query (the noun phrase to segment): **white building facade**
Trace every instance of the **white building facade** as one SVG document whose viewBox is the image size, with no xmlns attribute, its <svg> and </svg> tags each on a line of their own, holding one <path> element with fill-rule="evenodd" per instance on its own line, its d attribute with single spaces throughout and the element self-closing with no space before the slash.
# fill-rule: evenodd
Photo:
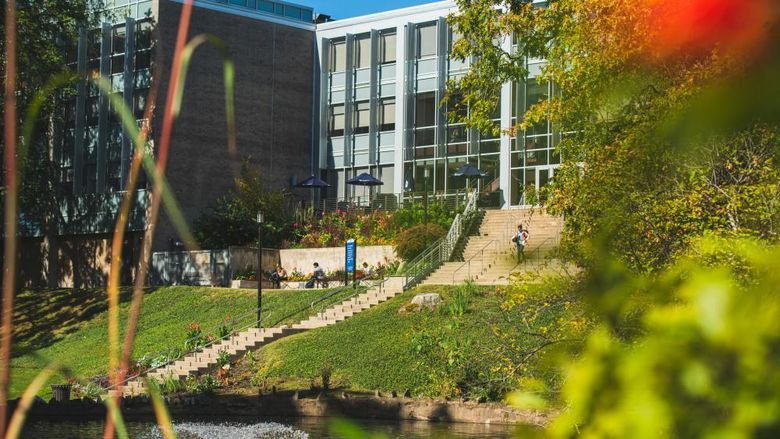
<svg viewBox="0 0 780 439">
<path fill-rule="evenodd" d="M 468 184 L 479 189 L 485 205 L 506 208 L 525 205 L 524 188 L 546 186 L 554 176 L 561 159 L 555 148 L 558 138 L 548 121 L 512 137 L 505 133 L 529 107 L 553 93 L 552 85 L 537 80 L 543 60 L 527 60 L 529 76 L 525 83 L 503 85 L 494 121 L 501 126 L 501 134 L 481 133 L 460 123 L 449 123 L 447 113 L 450 109 L 440 104 L 445 95 L 447 82 L 465 74 L 470 64 L 450 58 L 452 42 L 458 37 L 446 22 L 446 18 L 458 9 L 453 1 L 444 1 L 424 5 L 318 24 L 316 34 L 319 69 L 318 165 L 324 177 L 334 186 L 327 196 L 341 199 L 367 195 L 364 189 L 345 184 L 346 180 L 365 171 L 383 181 L 384 185 L 372 190 L 374 194 L 406 194 L 428 192 L 448 196 L 463 192 Z M 468 182 L 465 178 L 452 176 L 464 164 L 472 164 L 488 175 Z M 501 43 L 508 52 L 516 49 L 510 38 Z"/>
</svg>

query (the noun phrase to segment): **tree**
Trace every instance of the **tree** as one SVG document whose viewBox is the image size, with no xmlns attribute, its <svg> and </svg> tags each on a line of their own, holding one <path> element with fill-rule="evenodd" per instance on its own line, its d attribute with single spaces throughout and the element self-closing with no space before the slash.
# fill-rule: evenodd
<svg viewBox="0 0 780 439">
<path fill-rule="evenodd" d="M 558 92 L 531 108 L 512 130 L 519 132 L 549 119 L 559 132 L 566 132 L 557 146 L 564 160 L 546 199 L 549 210 L 567 216 L 563 240 L 566 255 L 584 267 L 593 264 L 592 240 L 598 238 L 635 271 L 655 270 L 669 263 L 691 239 L 708 230 L 726 234 L 751 234 L 775 240 L 774 224 L 779 217 L 777 185 L 768 184 L 778 178 L 774 154 L 779 143 L 774 126 L 762 125 L 759 118 L 748 120 L 737 130 L 696 134 L 691 140 L 666 134 L 691 123 L 681 122 L 682 110 L 710 92 L 712 83 L 739 74 L 746 60 L 740 53 L 747 44 L 760 44 L 760 39 L 741 26 L 736 37 L 722 42 L 712 35 L 689 41 L 683 31 L 661 39 L 666 46 L 658 49 L 658 41 L 646 35 L 659 35 L 658 27 L 669 22 L 657 19 L 662 2 L 628 2 L 621 0 L 558 0 L 543 8 L 521 0 L 460 0 L 460 14 L 449 19 L 463 37 L 454 45 L 453 56 L 476 59 L 468 73 L 459 81 L 450 84 L 450 96 L 459 96 L 472 109 L 466 123 L 481 129 L 496 129 L 489 115 L 496 103 L 494 97 L 504 82 L 520 83 L 527 80 L 526 57 L 547 59 L 540 79 L 553 82 Z M 519 45 L 516 53 L 507 52 L 497 43 L 513 36 Z M 727 167 L 744 179 L 710 179 Z M 749 160 L 737 145 L 760 145 Z M 725 217 L 756 216 L 768 221 L 725 221 Z M 702 50 L 702 45 L 718 40 L 721 50 Z M 743 14 L 746 21 L 760 19 L 760 13 L 751 10 Z M 691 51 L 680 52 L 674 45 L 691 46 Z"/>
<path fill-rule="evenodd" d="M 245 158 L 240 174 L 235 180 L 235 187 L 226 195 L 218 199 L 212 209 L 196 220 L 194 228 L 196 237 L 201 246 L 211 249 L 224 248 L 233 245 L 254 245 L 257 241 L 257 212 L 264 212 L 263 233 L 263 246 L 279 246 L 290 237 L 292 221 L 285 208 L 286 192 L 267 189 L 260 172 L 251 164 L 251 158 Z"/>
<path fill-rule="evenodd" d="M 780 247 L 776 246 L 780 176 L 776 162 L 780 144 L 777 127 L 780 63 L 779 11 L 772 0 L 661 0 L 633 2 L 618 0 L 559 0 L 542 9 L 521 1 L 459 1 L 464 13 L 452 20 L 465 36 L 456 51 L 462 55 L 487 56 L 458 86 L 466 99 L 482 99 L 495 86 L 490 71 L 512 72 L 511 80 L 524 80 L 516 58 L 503 54 L 487 42 L 503 35 L 518 35 L 522 54 L 549 60 L 542 77 L 555 82 L 563 92 L 529 110 L 517 128 L 548 118 L 569 133 L 559 144 L 565 162 L 554 185 L 548 207 L 566 214 L 566 233 L 570 254 L 586 268 L 576 294 L 594 311 L 595 325 L 578 354 L 565 358 L 566 377 L 562 394 L 565 408 L 547 431 L 554 437 L 776 437 L 780 431 L 777 363 L 778 327 L 777 275 Z M 540 406 L 538 393 L 520 390 L 513 399 L 526 407 Z"/>
<path fill-rule="evenodd" d="M 18 126 L 22 125 L 35 95 L 46 87 L 51 80 L 66 71 L 66 59 L 68 52 L 74 50 L 79 26 L 96 26 L 101 2 L 90 2 L 47 0 L 17 1 L 17 90 Z M 19 205 L 25 216 L 39 220 L 54 210 L 54 183 L 59 176 L 50 156 L 54 123 L 62 118 L 62 99 L 54 97 L 45 100 L 36 119 L 37 123 L 32 139 L 25 139 L 26 151 L 21 150 L 17 159 L 22 171 L 20 182 Z M 4 20 L 0 18 L 0 31 L 5 34 Z M 71 94 L 73 90 L 64 89 L 61 96 Z M 0 43 L 0 50 L 4 50 L 4 38 Z M 0 60 L 5 70 L 5 58 Z M 0 120 L 0 130 L 5 122 Z M 0 90 L 1 99 L 4 91 Z"/>
</svg>

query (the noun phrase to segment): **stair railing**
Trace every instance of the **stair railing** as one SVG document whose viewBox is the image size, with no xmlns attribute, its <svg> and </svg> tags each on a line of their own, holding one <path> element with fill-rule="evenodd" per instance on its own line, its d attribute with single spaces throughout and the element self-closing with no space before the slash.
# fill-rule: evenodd
<svg viewBox="0 0 780 439">
<path fill-rule="evenodd" d="M 467 203 L 462 213 L 457 214 L 446 236 L 436 241 L 418 256 L 406 265 L 402 273 L 398 275 L 404 277 L 404 290 L 410 289 L 436 269 L 444 262 L 449 261 L 458 242 L 470 224 L 477 210 L 477 192 L 475 188 L 469 194 Z"/>
<path fill-rule="evenodd" d="M 479 274 L 483 273 L 485 269 L 485 257 L 484 259 L 485 251 L 493 245 L 494 257 L 491 261 L 491 264 L 494 260 L 499 251 L 499 240 L 491 240 L 466 261 L 453 271 L 452 282 L 454 285 L 456 274 L 465 267 L 467 267 L 467 279 L 473 279 L 471 272 L 472 266 L 478 265 L 473 261 L 479 256 L 479 268 L 480 266 Z"/>
<path fill-rule="evenodd" d="M 113 383 L 104 389 L 111 390 L 117 387 L 124 387 L 131 381 L 172 364 L 190 355 L 201 351 L 225 340 L 229 339 L 238 333 L 260 326 L 259 323 L 264 323 L 268 317 L 268 313 L 264 314 L 261 321 L 247 318 L 258 315 L 256 308 L 231 320 L 233 327 L 231 333 L 219 338 L 215 338 L 202 345 L 197 346 L 187 351 L 182 350 L 170 357 L 165 362 L 153 367 L 141 370 L 136 373 L 127 375 L 124 380 L 117 385 Z M 275 320 L 273 324 L 263 325 L 263 327 L 272 328 L 289 319 L 305 312 L 309 316 L 318 314 L 311 312 L 316 305 L 324 306 L 325 302 L 336 297 L 339 303 L 350 299 L 367 291 L 370 287 L 361 285 L 356 288 L 352 285 L 346 285 L 329 291 L 309 304 Z M 184 345 L 197 340 L 200 336 L 190 338 L 184 341 Z M 171 350 L 159 351 L 152 355 L 164 355 L 172 351 Z M 345 297 L 339 294 L 352 290 L 352 293 Z M 234 323 L 239 321 L 245 323 L 238 328 Z M 217 331 L 221 325 L 213 328 Z M 383 286 L 384 279 L 380 282 Z"/>
<path fill-rule="evenodd" d="M 529 253 L 524 251 L 524 257 L 522 261 L 517 264 L 522 265 L 524 270 L 528 270 L 530 264 L 534 264 L 533 269 L 539 269 L 542 265 L 543 259 L 541 256 L 541 251 L 544 246 L 548 243 L 552 241 L 554 247 L 559 243 L 560 239 L 559 237 L 548 237 L 530 251 L 530 258 Z"/>
</svg>

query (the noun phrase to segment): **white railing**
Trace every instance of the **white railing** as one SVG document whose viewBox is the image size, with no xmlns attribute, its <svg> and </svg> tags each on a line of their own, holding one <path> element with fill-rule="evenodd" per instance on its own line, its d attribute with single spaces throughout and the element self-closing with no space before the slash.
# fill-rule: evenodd
<svg viewBox="0 0 780 439">
<path fill-rule="evenodd" d="M 419 256 L 407 264 L 400 276 L 404 277 L 404 290 L 408 289 L 414 286 L 436 269 L 443 263 L 450 260 L 457 244 L 470 224 L 477 210 L 477 193 L 475 189 L 468 196 L 467 203 L 462 213 L 457 214 L 446 236 L 437 241 L 430 246 Z"/>
</svg>

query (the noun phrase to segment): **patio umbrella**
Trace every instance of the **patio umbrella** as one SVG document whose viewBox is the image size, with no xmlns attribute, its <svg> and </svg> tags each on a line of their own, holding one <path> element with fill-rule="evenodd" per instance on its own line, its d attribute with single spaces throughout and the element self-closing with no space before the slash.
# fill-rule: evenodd
<svg viewBox="0 0 780 439">
<path fill-rule="evenodd" d="M 466 182 L 467 190 L 469 190 L 471 181 L 471 177 L 484 177 L 488 175 L 480 170 L 475 166 L 470 164 L 465 164 L 454 173 L 452 175 L 456 177 L 466 177 Z"/>
<path fill-rule="evenodd" d="M 310 177 L 302 181 L 296 185 L 296 187 L 303 188 L 311 189 L 311 198 L 312 206 L 314 206 L 315 198 L 315 189 L 326 188 L 332 186 L 313 175 L 310 176 Z"/>
<path fill-rule="evenodd" d="M 362 173 L 346 181 L 346 183 L 351 185 L 366 186 L 377 186 L 385 184 L 378 179 L 367 173 Z"/>
<path fill-rule="evenodd" d="M 476 167 L 470 164 L 464 165 L 455 172 L 452 176 L 459 177 L 484 177 L 489 174 L 483 172 Z"/>
<path fill-rule="evenodd" d="M 313 175 L 305 180 L 297 184 L 296 187 L 303 188 L 323 188 L 332 186 Z"/>
<path fill-rule="evenodd" d="M 369 174 L 364 172 L 346 181 L 346 183 L 351 185 L 368 187 L 373 186 L 379 186 L 384 184 L 382 181 L 376 178 Z M 365 190 L 364 195 L 365 197 Z"/>
</svg>

